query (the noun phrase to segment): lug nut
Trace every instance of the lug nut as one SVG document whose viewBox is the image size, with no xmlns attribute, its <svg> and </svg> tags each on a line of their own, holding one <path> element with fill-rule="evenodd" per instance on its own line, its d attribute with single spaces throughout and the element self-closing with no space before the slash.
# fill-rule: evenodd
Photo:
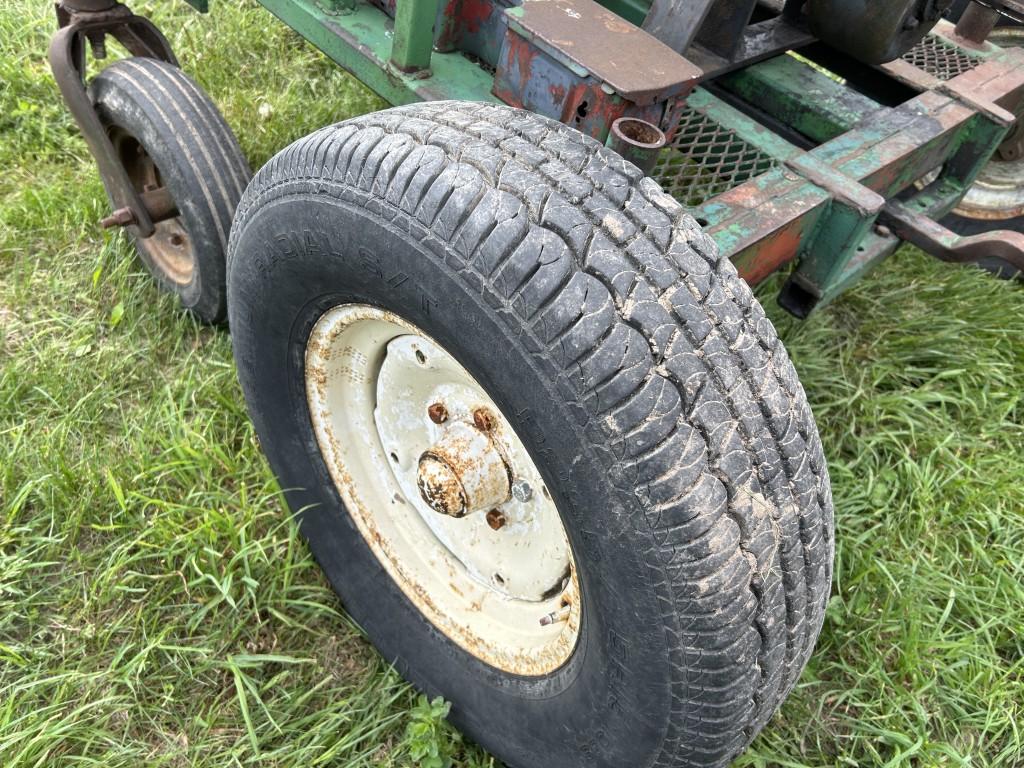
<svg viewBox="0 0 1024 768">
<path fill-rule="evenodd" d="M 516 501 L 523 502 L 529 501 L 533 495 L 532 487 L 525 481 L 515 481 L 511 487 L 511 494 Z"/>
<path fill-rule="evenodd" d="M 485 432 L 489 432 L 493 430 L 495 426 L 495 418 L 489 409 L 481 407 L 474 410 L 473 415 L 474 426 L 478 429 Z"/>
<path fill-rule="evenodd" d="M 491 509 L 486 515 L 486 520 L 491 529 L 496 531 L 499 530 L 505 526 L 507 521 L 505 516 L 499 509 Z"/>
<path fill-rule="evenodd" d="M 443 403 L 438 402 L 429 406 L 427 412 L 431 421 L 436 424 L 441 424 L 447 421 L 449 416 L 446 408 Z"/>
<path fill-rule="evenodd" d="M 136 218 L 134 213 L 129 207 L 125 207 L 116 210 L 109 216 L 101 219 L 100 224 L 105 230 L 116 226 L 127 226 L 136 222 Z"/>
</svg>

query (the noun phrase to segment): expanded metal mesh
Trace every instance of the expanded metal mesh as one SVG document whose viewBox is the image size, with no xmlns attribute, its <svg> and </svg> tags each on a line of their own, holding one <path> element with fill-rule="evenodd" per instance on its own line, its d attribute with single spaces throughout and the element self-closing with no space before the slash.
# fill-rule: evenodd
<svg viewBox="0 0 1024 768">
<path fill-rule="evenodd" d="M 974 69 L 980 62 L 979 58 L 974 57 L 946 42 L 936 35 L 928 35 L 913 49 L 902 57 L 903 60 L 941 80 L 947 81 Z"/>
<path fill-rule="evenodd" d="M 773 158 L 746 142 L 733 131 L 712 120 L 700 111 L 690 108 L 683 113 L 678 131 L 670 145 L 662 150 L 652 174 L 666 191 L 686 206 L 697 206 L 713 197 L 737 186 L 776 167 L 777 163 Z"/>
</svg>

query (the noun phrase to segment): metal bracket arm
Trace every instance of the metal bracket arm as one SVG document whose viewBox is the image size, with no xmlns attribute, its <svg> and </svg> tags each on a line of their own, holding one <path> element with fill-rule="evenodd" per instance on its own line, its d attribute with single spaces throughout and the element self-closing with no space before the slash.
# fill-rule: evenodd
<svg viewBox="0 0 1024 768">
<path fill-rule="evenodd" d="M 115 209 L 128 208 L 134 216 L 134 223 L 140 237 L 149 237 L 155 230 L 151 213 L 129 178 L 95 110 L 85 86 L 86 40 L 95 46 L 109 33 L 134 55 L 160 59 L 176 66 L 177 62 L 167 40 L 148 19 L 134 15 L 127 7 L 118 3 L 111 3 L 109 7 L 98 10 L 81 10 L 61 4 L 56 7 L 60 27 L 51 40 L 48 56 L 52 71 L 66 105 L 79 127 L 91 153 L 95 159 L 105 187 Z"/>
<path fill-rule="evenodd" d="M 1005 261 L 1024 274 L 1024 233 L 1012 231 L 994 231 L 972 236 L 960 236 L 944 227 L 927 216 L 915 212 L 900 202 L 892 201 L 887 204 L 879 218 L 897 236 L 943 261 L 953 263 L 973 263 L 985 258 L 995 257 Z"/>
</svg>

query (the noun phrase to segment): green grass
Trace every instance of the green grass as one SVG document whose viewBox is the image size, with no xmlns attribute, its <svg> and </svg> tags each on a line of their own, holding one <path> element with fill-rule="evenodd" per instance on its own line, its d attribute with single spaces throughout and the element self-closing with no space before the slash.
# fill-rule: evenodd
<svg viewBox="0 0 1024 768">
<path fill-rule="evenodd" d="M 419 701 L 348 620 L 287 517 L 244 410 L 226 333 L 198 326 L 151 286 L 124 238 L 97 229 L 106 201 L 84 146 L 60 103 L 44 59 L 53 13 L 42 0 L 10 0 L 0 15 L 0 529 L 0 766 L 406 766 L 437 749 L 466 768 L 496 764 L 437 720 L 442 707 Z M 1024 758 L 1024 292 L 975 271 L 944 266 L 907 248 L 834 306 L 803 325 L 788 319 L 763 295 L 794 357 L 817 415 L 832 472 L 838 527 L 838 575 L 821 642 L 798 688 L 740 765 L 1015 766 Z M 291 140 L 327 123 L 381 107 L 377 99 L 252 3 L 215 2 L 212 15 L 201 18 L 180 2 L 139 4 L 155 15 L 189 69 L 222 106 L 255 167 Z"/>
</svg>

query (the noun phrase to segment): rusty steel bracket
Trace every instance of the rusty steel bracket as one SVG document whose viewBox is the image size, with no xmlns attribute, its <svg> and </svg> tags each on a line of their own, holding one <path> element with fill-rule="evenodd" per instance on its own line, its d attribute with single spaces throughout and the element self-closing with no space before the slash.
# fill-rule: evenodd
<svg viewBox="0 0 1024 768">
<path fill-rule="evenodd" d="M 1009 128 L 1018 120 L 1015 112 L 1024 100 L 1024 49 L 1007 49 L 999 60 L 987 60 L 968 72 L 950 81 L 941 84 L 936 90 L 954 98 L 983 116 L 994 124 Z"/>
<path fill-rule="evenodd" d="M 606 141 L 612 124 L 619 118 L 628 117 L 649 122 L 668 133 L 674 129 L 682 101 L 705 73 L 697 66 L 642 29 L 627 22 L 592 0 L 525 0 L 521 5 L 504 10 L 507 25 L 496 67 L 492 91 L 501 101 L 558 119 L 599 140 Z"/>
<path fill-rule="evenodd" d="M 48 57 L 52 72 L 67 106 L 80 129 L 95 160 L 116 214 L 135 227 L 139 236 L 148 238 L 154 231 L 153 214 L 133 185 L 115 150 L 86 90 L 86 42 L 91 46 L 95 58 L 105 58 L 105 37 L 110 34 L 133 55 L 158 59 L 177 66 L 177 61 L 166 38 L 150 20 L 133 14 L 126 6 L 112 0 L 63 0 L 55 5 L 59 28 L 51 40 Z"/>
<path fill-rule="evenodd" d="M 944 227 L 925 214 L 913 210 L 901 201 L 890 201 L 880 216 L 880 221 L 891 230 L 893 234 L 945 262 L 963 264 L 994 257 L 1006 262 L 1024 274 L 1024 233 L 1012 231 L 994 231 L 972 236 L 961 236 Z"/>
</svg>

